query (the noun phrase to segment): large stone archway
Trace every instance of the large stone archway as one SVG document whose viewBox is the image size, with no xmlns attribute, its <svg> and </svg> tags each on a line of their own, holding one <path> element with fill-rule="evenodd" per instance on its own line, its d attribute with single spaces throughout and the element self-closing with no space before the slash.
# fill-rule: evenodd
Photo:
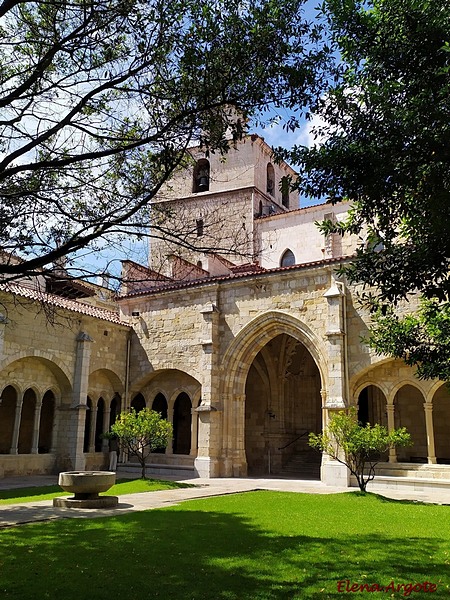
<svg viewBox="0 0 450 600">
<path fill-rule="evenodd" d="M 295 452 L 295 448 L 283 447 L 292 442 L 312 426 L 314 430 L 321 430 L 321 392 L 324 387 L 325 371 L 324 351 L 319 341 L 305 324 L 288 314 L 276 311 L 272 311 L 257 318 L 245 327 L 226 351 L 222 365 L 223 405 L 223 442 L 221 472 L 222 476 L 245 476 L 254 471 L 274 473 L 281 470 Z M 303 378 L 304 383 L 310 378 L 303 394 L 298 394 L 297 383 Z M 261 451 L 266 454 L 263 459 L 256 459 L 256 454 Z M 283 359 L 277 358 L 277 352 L 283 352 Z M 302 376 L 302 368 L 306 369 L 308 375 Z M 291 377 L 296 383 L 285 382 Z M 287 380 L 276 383 L 279 377 Z M 275 412 L 275 404 L 279 412 Z"/>
<path fill-rule="evenodd" d="M 285 473 L 294 476 L 309 476 L 319 478 L 320 455 L 308 447 L 308 432 L 320 432 L 322 428 L 321 385 L 319 370 L 307 348 L 295 338 L 286 334 L 280 334 L 267 343 L 256 356 L 250 367 L 247 378 L 245 392 L 245 451 L 249 475 L 268 475 Z"/>
</svg>

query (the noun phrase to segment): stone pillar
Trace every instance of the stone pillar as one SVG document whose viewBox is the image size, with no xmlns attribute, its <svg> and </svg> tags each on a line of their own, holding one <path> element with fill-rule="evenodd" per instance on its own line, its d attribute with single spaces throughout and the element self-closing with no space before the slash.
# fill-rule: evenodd
<svg viewBox="0 0 450 600">
<path fill-rule="evenodd" d="M 97 419 L 98 401 L 92 407 L 91 412 L 89 416 L 90 420 L 89 437 L 89 449 L 88 447 L 89 454 L 95 452 L 95 439 Z"/>
<path fill-rule="evenodd" d="M 174 412 L 173 403 L 170 407 L 168 404 L 168 413 L 167 418 L 168 422 L 172 424 L 173 427 L 174 417 Z M 166 455 L 173 455 L 173 438 L 170 438 L 167 445 L 165 452 Z"/>
<path fill-rule="evenodd" d="M 39 434 L 40 424 L 40 420 L 42 405 L 42 400 L 38 401 L 36 398 L 34 417 L 33 430 L 32 440 L 31 453 L 36 455 L 38 452 Z"/>
<path fill-rule="evenodd" d="M 386 404 L 387 417 L 388 429 L 389 433 L 395 429 L 395 405 L 391 402 Z M 390 448 L 389 451 L 389 460 L 388 458 L 389 463 L 397 463 L 397 455 L 396 448 Z"/>
<path fill-rule="evenodd" d="M 222 415 L 218 398 L 214 397 L 214 393 L 219 389 L 220 381 L 218 361 L 219 351 L 219 326 L 220 312 L 215 303 L 211 302 L 200 309 L 201 318 L 201 338 L 200 342 L 202 347 L 201 370 L 203 375 L 202 380 L 201 401 L 199 406 L 194 411 L 198 418 L 197 425 L 197 430 L 194 434 L 194 425 L 192 429 L 193 446 L 198 439 L 197 457 L 194 462 L 195 468 L 200 477 L 216 477 L 220 475 L 220 466 L 219 449 L 222 443 L 220 424 Z"/>
<path fill-rule="evenodd" d="M 434 431 L 433 420 L 432 414 L 433 406 L 431 402 L 425 402 L 423 405 L 425 412 L 425 417 L 427 440 L 427 444 L 428 464 L 436 464 L 437 462 L 435 447 Z"/>
<path fill-rule="evenodd" d="M 217 424 L 220 417 L 219 412 L 216 408 L 209 405 L 201 405 L 194 410 L 198 416 L 198 443 L 197 456 L 194 461 L 194 466 L 198 476 L 207 478 L 220 476 L 218 458 L 215 449 L 211 448 L 211 432 L 217 428 Z"/>
<path fill-rule="evenodd" d="M 111 411 L 110 406 L 108 408 L 105 406 L 103 417 L 102 433 L 104 434 L 108 432 L 109 430 L 110 415 Z M 105 438 L 103 438 L 102 443 L 102 451 L 104 452 L 108 452 L 109 450 L 109 440 Z"/>
<path fill-rule="evenodd" d="M 56 406 L 56 397 L 55 400 L 54 411 L 53 415 L 52 434 L 50 453 L 56 453 L 56 443 L 58 438 L 60 422 L 61 418 L 60 412 L 60 408 Z"/>
<path fill-rule="evenodd" d="M 232 467 L 232 477 L 247 477 L 247 465 L 245 449 L 245 405 L 246 395 L 235 395 L 232 399 L 231 410 L 233 425 L 232 430 L 233 434 Z"/>
<path fill-rule="evenodd" d="M 77 343 L 73 393 L 73 399 L 71 407 L 72 414 L 70 421 L 69 444 L 69 457 L 71 464 L 71 470 L 85 470 L 85 458 L 83 450 L 85 424 L 87 405 L 88 385 L 92 338 L 86 332 L 80 332 L 77 337 Z"/>
<path fill-rule="evenodd" d="M 20 428 L 22 408 L 23 402 L 23 393 L 21 392 L 18 396 L 16 402 L 15 415 L 13 431 L 11 446 L 10 450 L 10 454 L 18 455 L 18 445 Z"/>
<path fill-rule="evenodd" d="M 191 445 L 190 456 L 197 456 L 197 439 L 198 423 L 198 419 L 196 409 L 192 408 L 191 411 Z"/>
<path fill-rule="evenodd" d="M 346 334 L 345 293 L 343 284 L 332 279 L 331 286 L 324 295 L 327 302 L 327 326 L 326 335 L 328 378 L 328 388 L 322 392 L 322 398 L 326 398 L 323 407 L 325 409 L 324 422 L 325 424 L 332 412 L 345 409 L 349 404 L 348 391 L 348 375 L 347 371 Z M 349 483 L 349 472 L 345 466 L 325 455 L 322 459 L 321 476 L 322 481 L 328 485 L 348 487 Z"/>
</svg>

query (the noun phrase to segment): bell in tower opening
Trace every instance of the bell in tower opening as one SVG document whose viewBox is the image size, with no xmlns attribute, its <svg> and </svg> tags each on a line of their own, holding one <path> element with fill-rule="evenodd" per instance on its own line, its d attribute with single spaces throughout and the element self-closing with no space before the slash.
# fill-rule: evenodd
<svg viewBox="0 0 450 600">
<path fill-rule="evenodd" d="M 195 193 L 209 191 L 210 175 L 210 165 L 208 159 L 202 159 L 197 162 L 194 170 L 193 191 Z"/>
</svg>

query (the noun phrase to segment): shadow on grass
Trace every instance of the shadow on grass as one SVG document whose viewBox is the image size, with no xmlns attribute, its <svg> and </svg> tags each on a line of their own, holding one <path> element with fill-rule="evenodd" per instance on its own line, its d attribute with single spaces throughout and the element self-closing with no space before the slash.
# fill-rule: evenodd
<svg viewBox="0 0 450 600">
<path fill-rule="evenodd" d="M 40 486 L 23 488 L 16 488 L 4 490 L 0 490 L 0 499 L 9 499 L 31 497 L 42 495 L 45 495 L 53 493 L 64 493 L 59 485 L 48 485 L 44 486 Z"/>
<path fill-rule="evenodd" d="M 262 600 L 342 598 L 344 594 L 336 592 L 338 580 L 387 585 L 393 580 L 399 583 L 428 581 L 438 583 L 448 570 L 445 558 L 449 540 L 425 537 L 398 538 L 389 534 L 389 523 L 384 533 L 324 536 L 298 534 L 302 526 L 293 527 L 293 535 L 269 529 L 265 531 L 243 515 L 244 510 L 234 513 L 202 510 L 200 504 L 189 502 L 189 509 L 182 506 L 102 519 L 71 519 L 10 529 L 1 532 L 1 582 L 2 598 L 26 598 L 30 600 L 61 598 L 65 600 L 110 600 L 115 597 L 124 600 Z M 435 593 L 433 598 L 445 597 Z"/>
<path fill-rule="evenodd" d="M 196 487 L 195 485 L 173 481 L 160 480 L 156 479 L 118 479 L 112 488 L 104 494 L 136 493 L 140 493 L 148 491 L 156 491 L 160 489 L 174 489 Z M 44 486 L 40 486 L 21 488 L 15 488 L 4 490 L 0 490 L 0 500 L 15 499 L 21 500 L 32 497 L 39 501 L 39 496 L 46 496 L 52 494 L 63 495 L 71 495 L 67 492 L 64 492 L 59 485 L 48 485 Z M 133 485 L 139 486 L 137 490 L 130 489 L 126 489 Z"/>
<path fill-rule="evenodd" d="M 381 502 L 396 504 L 414 505 L 429 506 L 439 506 L 443 503 L 436 503 L 420 501 L 421 500 L 402 499 L 390 498 L 378 493 L 368 491 L 364 492 L 358 490 L 356 491 L 348 492 L 344 492 L 343 496 L 350 493 L 354 496 L 363 498 L 366 497 L 371 497 L 377 499 Z"/>
</svg>

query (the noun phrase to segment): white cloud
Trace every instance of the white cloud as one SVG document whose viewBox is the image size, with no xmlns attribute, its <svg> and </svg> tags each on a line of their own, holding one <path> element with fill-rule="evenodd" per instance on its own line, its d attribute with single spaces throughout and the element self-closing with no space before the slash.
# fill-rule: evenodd
<svg viewBox="0 0 450 600">
<path fill-rule="evenodd" d="M 300 145 L 308 147 L 319 146 L 325 141 L 326 136 L 316 136 L 313 130 L 319 128 L 323 123 L 322 119 L 316 115 L 312 115 L 310 120 L 301 122 L 299 128 L 294 131 L 289 131 L 282 127 L 287 122 L 281 118 L 268 127 L 263 129 L 256 130 L 265 140 L 271 146 L 276 147 L 280 146 L 286 148 L 290 148 L 295 145 Z"/>
</svg>

